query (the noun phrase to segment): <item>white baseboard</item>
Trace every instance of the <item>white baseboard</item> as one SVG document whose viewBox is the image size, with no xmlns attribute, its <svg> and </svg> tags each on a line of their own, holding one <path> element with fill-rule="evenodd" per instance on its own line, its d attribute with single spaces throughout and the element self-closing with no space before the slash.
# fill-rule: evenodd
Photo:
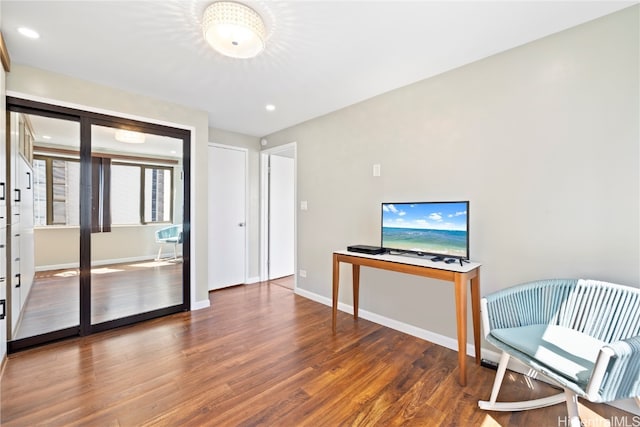
<svg viewBox="0 0 640 427">
<path fill-rule="evenodd" d="M 124 263 L 155 260 L 155 254 L 150 255 L 133 257 L 114 259 L 96 261 L 92 261 L 92 265 L 96 266 L 118 264 Z M 34 271 L 38 272 L 55 270 L 74 269 L 79 268 L 79 262 L 75 262 L 73 263 L 69 263 L 52 265 L 36 266 Z M 168 260 L 173 260 L 173 257 L 162 258 Z"/>
<path fill-rule="evenodd" d="M 255 277 L 251 277 L 246 280 L 245 284 L 252 284 L 257 283 L 261 281 L 259 276 L 253 276 Z"/>
<path fill-rule="evenodd" d="M 457 340 L 452 338 L 392 319 L 365 310 L 359 309 L 359 317 L 407 334 L 436 344 L 457 351 L 458 347 Z M 553 384 L 549 379 L 527 367 L 515 359 L 511 358 L 508 367 L 508 369 L 545 382 Z M 626 399 L 608 403 L 610 405 L 636 415 L 640 415 L 640 409 L 633 399 Z M 295 293 L 301 296 L 314 301 L 332 307 L 332 299 L 296 287 Z M 500 359 L 500 353 L 483 347 L 481 351 L 482 358 L 498 363 Z M 338 309 L 349 314 L 353 314 L 353 306 L 339 302 Z M 475 346 L 467 343 L 466 351 L 468 356 L 475 356 Z"/>
<path fill-rule="evenodd" d="M 425 340 L 456 351 L 458 350 L 458 345 L 457 340 L 443 335 L 395 320 L 360 308 L 359 311 L 359 317 L 390 328 Z M 301 296 L 331 307 L 333 303 L 331 299 L 296 287 L 295 293 Z M 353 314 L 353 306 L 339 302 L 338 309 L 349 314 Z M 466 353 L 471 356 L 475 356 L 475 345 L 467 344 Z"/>
<path fill-rule="evenodd" d="M 191 311 L 199 310 L 202 309 L 210 307 L 210 303 L 209 299 L 205 299 L 207 300 L 193 301 L 192 300 L 191 307 Z"/>
</svg>

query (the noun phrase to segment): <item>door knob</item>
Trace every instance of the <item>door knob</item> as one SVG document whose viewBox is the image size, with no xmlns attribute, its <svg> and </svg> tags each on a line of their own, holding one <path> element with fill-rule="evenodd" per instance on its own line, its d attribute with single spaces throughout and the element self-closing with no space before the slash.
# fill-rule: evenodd
<svg viewBox="0 0 640 427">
<path fill-rule="evenodd" d="M 245 225 L 245 223 L 243 222 L 241 222 L 239 223 L 238 224 L 239 227 L 244 227 Z"/>
</svg>

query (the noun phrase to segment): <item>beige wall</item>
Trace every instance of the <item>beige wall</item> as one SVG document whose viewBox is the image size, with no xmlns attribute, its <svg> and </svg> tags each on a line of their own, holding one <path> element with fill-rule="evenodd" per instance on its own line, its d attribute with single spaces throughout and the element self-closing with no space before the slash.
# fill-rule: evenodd
<svg viewBox="0 0 640 427">
<path fill-rule="evenodd" d="M 259 138 L 213 128 L 209 128 L 209 142 L 218 144 L 234 146 L 248 149 L 248 206 L 247 229 L 249 234 L 248 239 L 248 280 L 252 282 L 259 280 L 259 237 L 260 188 L 259 184 L 260 178 L 259 164 L 260 148 Z"/>
<path fill-rule="evenodd" d="M 306 270 L 307 278 L 298 278 L 298 287 L 303 291 L 331 298 L 331 252 L 351 244 L 380 244 L 380 202 L 470 200 L 470 258 L 482 263 L 482 294 L 527 281 L 555 277 L 585 277 L 640 286 L 639 66 L 638 7 L 634 7 L 377 97 L 268 136 L 270 146 L 297 141 L 298 167 L 297 200 L 308 200 L 308 211 L 298 211 L 297 254 L 298 268 Z M 452 338 L 456 336 L 452 286 L 444 282 L 364 268 L 361 276 L 360 309 Z M 340 301 L 351 304 L 350 275 L 343 270 Z M 372 177 L 372 164 L 381 163 L 382 176 Z"/>
<path fill-rule="evenodd" d="M 157 255 L 160 245 L 155 240 L 155 231 L 168 225 L 166 224 L 151 225 L 113 226 L 110 233 L 98 233 L 92 234 L 92 263 L 97 265 L 110 262 L 152 259 Z M 36 271 L 75 267 L 79 266 L 79 242 L 80 236 L 78 227 L 38 227 L 34 229 L 35 251 L 35 263 Z M 163 257 L 173 255 L 173 245 L 163 245 L 162 250 Z M 178 254 L 181 254 L 182 245 L 178 245 Z"/>
<path fill-rule="evenodd" d="M 207 267 L 207 164 L 208 118 L 206 112 L 123 91 L 62 75 L 18 64 L 13 64 L 11 73 L 7 75 L 7 90 L 15 95 L 19 94 L 32 99 L 96 111 L 153 122 L 172 125 L 176 127 L 187 128 L 192 131 L 191 154 L 192 193 L 191 218 L 192 229 L 191 262 L 192 300 L 196 307 L 208 304 Z"/>
</svg>

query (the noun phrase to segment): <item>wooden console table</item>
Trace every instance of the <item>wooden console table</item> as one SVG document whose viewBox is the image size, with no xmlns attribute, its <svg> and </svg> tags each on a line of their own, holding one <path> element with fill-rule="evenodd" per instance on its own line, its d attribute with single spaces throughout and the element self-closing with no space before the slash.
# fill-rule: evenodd
<svg viewBox="0 0 640 427">
<path fill-rule="evenodd" d="M 470 282 L 474 335 L 475 357 L 476 364 L 480 364 L 481 353 L 480 332 L 480 263 L 464 263 L 461 267 L 459 263 L 446 264 L 442 262 L 432 262 L 429 257 L 420 259 L 406 256 L 386 255 L 370 255 L 351 252 L 345 250 L 333 252 L 332 328 L 335 335 L 337 316 L 340 267 L 340 262 L 352 264 L 353 286 L 353 297 L 354 319 L 358 319 L 358 313 L 360 266 L 364 266 L 416 275 L 453 282 L 455 287 L 456 318 L 457 326 L 459 382 L 462 386 L 466 385 L 466 355 L 467 333 L 467 282 Z"/>
</svg>

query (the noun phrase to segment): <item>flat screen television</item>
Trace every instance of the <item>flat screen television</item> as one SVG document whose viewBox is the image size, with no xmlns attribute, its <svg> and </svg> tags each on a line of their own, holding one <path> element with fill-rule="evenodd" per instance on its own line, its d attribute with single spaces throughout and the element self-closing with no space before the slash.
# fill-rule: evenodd
<svg viewBox="0 0 640 427">
<path fill-rule="evenodd" d="M 469 201 L 450 202 L 387 203 L 382 203 L 381 226 L 381 246 L 389 251 L 422 255 L 431 255 L 449 258 L 469 259 Z"/>
</svg>

